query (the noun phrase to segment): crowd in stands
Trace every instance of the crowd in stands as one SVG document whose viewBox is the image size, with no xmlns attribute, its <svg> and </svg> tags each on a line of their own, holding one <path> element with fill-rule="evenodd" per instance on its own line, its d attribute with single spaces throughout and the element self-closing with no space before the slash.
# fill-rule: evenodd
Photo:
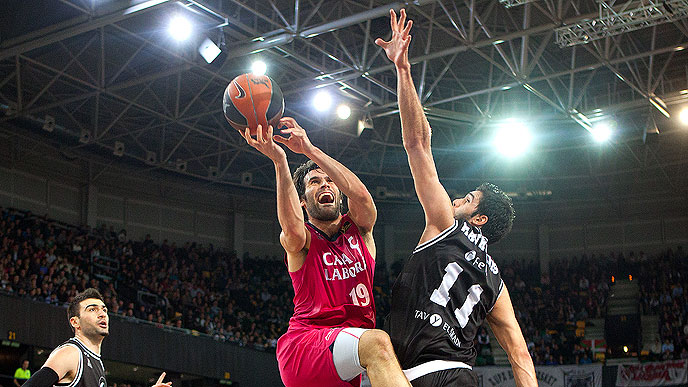
<svg viewBox="0 0 688 387">
<path fill-rule="evenodd" d="M 594 256 L 588 257 L 584 255 L 580 258 L 562 259 L 550 262 L 549 275 L 540 275 L 540 269 L 534 261 L 527 263 L 517 262 L 501 265 L 502 276 L 509 290 L 514 308 L 535 365 L 585 364 L 595 361 L 591 348 L 585 347 L 582 338 L 576 334 L 579 322 L 584 322 L 592 318 L 603 318 L 609 289 L 609 265 L 615 260 Z"/>
<path fill-rule="evenodd" d="M 285 267 L 277 257 L 256 258 L 193 243 L 156 243 L 148 236 L 142 241 L 131 241 L 123 230 L 81 227 L 62 224 L 32 213 L 0 208 L 0 291 L 53 304 L 64 304 L 78 292 L 88 287 L 100 288 L 111 313 L 173 329 L 193 330 L 211 335 L 217 339 L 261 349 L 274 348 L 280 335 L 284 333 L 293 310 L 293 290 Z M 661 358 L 688 358 L 688 290 L 688 265 L 685 253 L 680 249 L 675 252 L 671 250 L 654 260 L 642 255 L 625 258 L 621 255 L 595 256 L 555 260 L 550 263 L 549 275 L 543 275 L 536 261 L 500 264 L 502 276 L 509 290 L 517 317 L 536 365 L 583 364 L 595 361 L 593 354 L 576 333 L 581 321 L 604 317 L 611 273 L 621 267 L 640 273 L 644 312 L 660 315 Z M 389 310 L 390 287 L 402 263 L 397 261 L 389 273 L 383 261 L 376 265 L 375 296 L 379 328 Z M 486 328 L 481 328 L 475 343 L 478 350 L 478 364 L 492 364 L 492 345 Z"/>
<path fill-rule="evenodd" d="M 637 273 L 640 283 L 641 301 L 644 314 L 658 315 L 659 337 L 650 350 L 652 357 L 656 360 L 688 359 L 688 255 L 680 246 L 677 250 L 671 249 L 655 257 L 649 257 L 642 254 L 630 260 L 629 265 L 633 273 Z"/>
<path fill-rule="evenodd" d="M 278 337 L 286 331 L 288 320 L 293 310 L 293 292 L 288 274 L 283 265 L 274 265 L 275 259 L 261 259 L 245 256 L 240 259 L 233 253 L 191 243 L 180 246 L 164 241 L 160 244 L 154 243 L 149 236 L 139 242 L 129 241 L 124 230 L 117 232 L 103 228 L 94 229 L 64 225 L 33 214 L 7 209 L 0 209 L 0 291 L 53 304 L 64 304 L 78 292 L 92 286 L 100 290 L 111 313 L 161 325 L 194 330 L 211 335 L 219 339 L 259 348 L 274 348 Z M 118 270 L 107 270 L 114 265 Z"/>
</svg>

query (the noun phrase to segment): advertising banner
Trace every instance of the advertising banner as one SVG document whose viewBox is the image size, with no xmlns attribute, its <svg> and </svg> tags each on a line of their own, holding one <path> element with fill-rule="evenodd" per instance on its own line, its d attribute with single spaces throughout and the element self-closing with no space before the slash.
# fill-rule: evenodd
<svg viewBox="0 0 688 387">
<path fill-rule="evenodd" d="M 617 369 L 617 377 L 616 386 L 620 387 L 633 386 L 666 386 L 679 385 L 688 383 L 688 360 L 676 360 L 674 361 L 669 361 L 637 364 L 619 365 Z"/>
<path fill-rule="evenodd" d="M 602 364 L 591 364 L 589 365 L 553 366 L 536 366 L 536 374 L 539 387 L 602 387 Z M 479 387 L 516 386 L 514 379 L 513 373 L 510 367 L 475 367 L 474 370 L 478 375 L 479 383 Z"/>
</svg>

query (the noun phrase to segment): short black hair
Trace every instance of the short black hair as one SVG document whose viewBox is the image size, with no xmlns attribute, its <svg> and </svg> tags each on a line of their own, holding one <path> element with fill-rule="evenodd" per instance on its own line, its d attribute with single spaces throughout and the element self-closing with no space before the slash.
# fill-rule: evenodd
<svg viewBox="0 0 688 387">
<path fill-rule="evenodd" d="M 299 200 L 302 200 L 305 194 L 306 184 L 304 180 L 307 174 L 311 171 L 320 168 L 314 161 L 309 160 L 302 164 L 294 171 L 292 179 L 296 189 L 298 196 Z"/>
<path fill-rule="evenodd" d="M 484 182 L 475 189 L 481 192 L 482 196 L 479 202 L 476 210 L 473 216 L 478 215 L 486 215 L 489 219 L 481 228 L 482 233 L 488 240 L 490 244 L 495 244 L 511 231 L 515 217 L 515 212 L 511 198 L 502 191 L 499 187 L 492 183 Z"/>
<path fill-rule="evenodd" d="M 80 310 L 79 303 L 87 299 L 98 299 L 105 302 L 103 297 L 97 289 L 93 288 L 88 288 L 82 292 L 77 294 L 69 304 L 67 310 L 68 316 L 68 320 L 71 320 L 72 317 L 80 317 Z"/>
</svg>

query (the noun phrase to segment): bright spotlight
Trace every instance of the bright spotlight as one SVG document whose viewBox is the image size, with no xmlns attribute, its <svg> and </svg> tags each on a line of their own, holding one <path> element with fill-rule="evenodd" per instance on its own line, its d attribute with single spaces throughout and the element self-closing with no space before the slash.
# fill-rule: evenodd
<svg viewBox="0 0 688 387">
<path fill-rule="evenodd" d="M 611 137 L 612 131 L 610 125 L 607 123 L 598 123 L 592 127 L 591 133 L 596 142 L 601 143 L 607 141 Z"/>
<path fill-rule="evenodd" d="M 205 59 L 207 63 L 211 63 L 218 57 L 222 50 L 210 39 L 206 38 L 199 47 L 198 51 L 201 56 Z"/>
<path fill-rule="evenodd" d="M 495 138 L 495 145 L 501 153 L 510 158 L 515 157 L 525 152 L 529 146 L 532 140 L 532 136 L 528 128 L 522 123 L 515 120 L 508 120 L 502 124 Z"/>
<path fill-rule="evenodd" d="M 688 107 L 682 109 L 679 114 L 679 118 L 680 122 L 684 125 L 688 125 Z"/>
<path fill-rule="evenodd" d="M 629 349 L 628 346 L 623 346 L 623 349 L 624 353 L 628 353 Z"/>
<path fill-rule="evenodd" d="M 317 111 L 322 112 L 327 111 L 331 107 L 332 103 L 332 97 L 328 92 L 324 91 L 319 91 L 315 96 L 313 100 L 313 105 Z"/>
<path fill-rule="evenodd" d="M 256 75 L 263 75 L 266 73 L 267 67 L 266 63 L 262 61 L 259 60 L 252 63 L 252 73 Z"/>
<path fill-rule="evenodd" d="M 351 114 L 351 109 L 348 105 L 342 104 L 338 106 L 337 111 L 337 115 L 340 119 L 345 120 L 349 118 Z"/>
<path fill-rule="evenodd" d="M 173 38 L 178 41 L 183 41 L 189 38 L 191 34 L 192 30 L 192 26 L 190 22 L 185 18 L 180 16 L 176 16 L 171 19 L 168 27 L 168 31 Z"/>
</svg>

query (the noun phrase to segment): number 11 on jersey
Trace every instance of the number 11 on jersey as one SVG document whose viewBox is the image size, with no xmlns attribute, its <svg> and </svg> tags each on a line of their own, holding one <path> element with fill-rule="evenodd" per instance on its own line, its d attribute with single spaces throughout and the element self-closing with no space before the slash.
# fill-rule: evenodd
<svg viewBox="0 0 688 387">
<path fill-rule="evenodd" d="M 431 301 L 446 308 L 450 298 L 449 292 L 457 280 L 459 275 L 464 271 L 457 262 L 450 262 L 445 268 L 446 273 L 443 277 L 442 282 L 438 288 L 434 290 L 430 298 Z M 468 295 L 462 306 L 453 310 L 462 330 L 467 325 L 469 317 L 475 306 L 480 300 L 483 289 L 479 284 L 473 284 L 468 290 Z"/>
</svg>

